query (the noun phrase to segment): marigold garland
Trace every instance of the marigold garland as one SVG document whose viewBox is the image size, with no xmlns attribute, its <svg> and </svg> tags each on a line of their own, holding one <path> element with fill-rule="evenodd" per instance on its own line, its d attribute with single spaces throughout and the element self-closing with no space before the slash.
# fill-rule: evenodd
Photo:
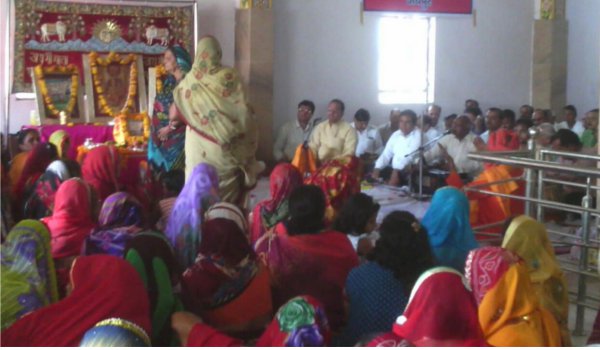
<svg viewBox="0 0 600 350">
<path fill-rule="evenodd" d="M 155 67 L 156 77 L 156 83 L 155 81 L 156 87 L 156 94 L 158 94 L 162 92 L 163 87 L 163 83 L 164 77 L 168 76 L 167 75 L 167 72 L 165 68 L 162 64 L 160 64 Z"/>
<path fill-rule="evenodd" d="M 147 142 L 150 136 L 151 129 L 150 120 L 146 112 L 144 112 L 137 114 L 128 114 L 124 113 L 118 114 L 115 118 L 115 123 L 113 129 L 113 137 L 118 146 L 132 146 L 141 143 Z M 143 136 L 130 136 L 128 125 L 129 121 L 142 121 L 143 125 Z"/>
<path fill-rule="evenodd" d="M 79 82 L 79 72 L 76 66 L 72 64 L 65 66 L 51 66 L 45 67 L 38 65 L 34 67 L 34 74 L 38 84 L 45 106 L 49 112 L 49 118 L 55 118 L 59 116 L 60 111 L 54 104 L 49 94 L 45 79 L 45 75 L 50 74 L 71 74 L 71 85 L 69 102 L 67 104 L 65 111 L 68 116 L 72 116 L 73 111 L 77 101 Z"/>
<path fill-rule="evenodd" d="M 114 116 L 119 113 L 126 114 L 130 112 L 133 109 L 137 92 L 137 67 L 136 62 L 137 56 L 134 54 L 130 54 L 124 57 L 114 52 L 110 52 L 106 57 L 99 57 L 97 52 L 91 52 L 89 55 L 90 67 L 93 79 L 94 87 L 98 98 L 97 98 L 99 105 L 101 111 L 110 116 Z M 129 89 L 127 99 L 120 111 L 114 111 L 108 104 L 104 95 L 104 90 L 100 83 L 100 80 L 98 76 L 98 65 L 105 66 L 113 63 L 117 63 L 120 65 L 130 65 L 130 70 Z"/>
</svg>

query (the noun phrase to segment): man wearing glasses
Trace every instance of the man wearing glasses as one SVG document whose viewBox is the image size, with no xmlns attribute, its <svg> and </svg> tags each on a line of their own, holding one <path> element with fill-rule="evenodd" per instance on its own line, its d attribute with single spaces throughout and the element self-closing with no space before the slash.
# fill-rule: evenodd
<svg viewBox="0 0 600 350">
<path fill-rule="evenodd" d="M 296 120 L 290 121 L 284 124 L 280 129 L 276 137 L 273 149 L 273 154 L 276 161 L 281 162 L 290 162 L 293 158 L 296 150 L 298 146 L 308 140 L 314 126 L 319 120 L 319 119 L 311 121 L 315 108 L 315 106 L 313 102 L 309 100 L 303 100 L 298 105 L 297 116 Z"/>
</svg>

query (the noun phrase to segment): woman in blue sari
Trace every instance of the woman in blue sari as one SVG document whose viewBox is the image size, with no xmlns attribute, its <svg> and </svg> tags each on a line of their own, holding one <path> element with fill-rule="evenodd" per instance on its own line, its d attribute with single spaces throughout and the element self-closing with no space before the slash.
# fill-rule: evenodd
<svg viewBox="0 0 600 350">
<path fill-rule="evenodd" d="M 426 228 L 432 250 L 439 265 L 455 268 L 460 271 L 464 270 L 465 261 L 470 250 L 477 248 L 478 244 L 475 239 L 474 234 L 470 225 L 470 208 L 468 199 L 462 191 L 452 187 L 445 187 L 436 191 L 432 199 L 431 204 L 426 213 L 422 221 L 422 225 Z"/>
<path fill-rule="evenodd" d="M 163 82 L 161 91 L 157 93 L 154 104 L 154 110 L 152 118 L 151 133 L 150 139 L 148 143 L 148 161 L 151 166 L 154 173 L 158 174 L 169 171 L 173 169 L 183 169 L 184 165 L 185 123 L 170 122 L 169 117 L 169 111 L 173 101 L 173 91 L 179 82 L 191 68 L 191 57 L 187 51 L 179 46 L 175 45 L 167 49 L 164 54 L 163 61 L 163 65 L 167 73 L 167 75 Z"/>
</svg>

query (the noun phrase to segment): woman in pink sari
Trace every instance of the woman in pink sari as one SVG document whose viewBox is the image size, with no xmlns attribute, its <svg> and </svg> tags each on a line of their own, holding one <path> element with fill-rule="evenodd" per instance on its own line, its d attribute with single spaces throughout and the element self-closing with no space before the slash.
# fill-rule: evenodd
<svg viewBox="0 0 600 350">
<path fill-rule="evenodd" d="M 344 289 L 346 278 L 351 269 L 359 265 L 357 254 L 345 234 L 324 228 L 325 201 L 323 193 L 318 187 L 307 185 L 299 187 L 291 193 L 289 201 L 290 218 L 276 226 L 274 233 L 266 234 L 256 242 L 255 250 L 271 272 L 274 306 L 278 307 L 294 296 L 308 294 L 322 301 L 333 330 L 338 332 L 343 325 L 346 317 L 346 311 L 344 305 Z"/>
<path fill-rule="evenodd" d="M 252 243 L 256 242 L 264 233 L 288 217 L 289 213 L 288 199 L 293 190 L 301 185 L 303 180 L 300 172 L 294 167 L 288 163 L 280 163 L 274 169 L 270 176 L 270 188 L 271 198 L 258 203 L 254 209 L 252 214 L 251 239 Z"/>
</svg>

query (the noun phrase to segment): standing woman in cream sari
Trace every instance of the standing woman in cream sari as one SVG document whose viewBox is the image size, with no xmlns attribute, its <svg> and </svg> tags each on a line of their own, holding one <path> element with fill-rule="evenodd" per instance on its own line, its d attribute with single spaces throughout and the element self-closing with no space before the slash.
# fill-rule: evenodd
<svg viewBox="0 0 600 350">
<path fill-rule="evenodd" d="M 247 191 L 255 185 L 259 168 L 255 155 L 258 143 L 255 119 L 247 103 L 240 76 L 236 70 L 221 65 L 222 50 L 215 37 L 207 36 L 198 41 L 196 57 L 190 73 L 179 83 L 174 92 L 174 100 L 181 117 L 187 125 L 185 147 L 185 163 L 186 180 L 190 175 L 193 168 L 200 163 L 207 163 L 216 167 L 220 179 L 219 190 L 222 200 L 236 204 L 243 204 Z"/>
</svg>

